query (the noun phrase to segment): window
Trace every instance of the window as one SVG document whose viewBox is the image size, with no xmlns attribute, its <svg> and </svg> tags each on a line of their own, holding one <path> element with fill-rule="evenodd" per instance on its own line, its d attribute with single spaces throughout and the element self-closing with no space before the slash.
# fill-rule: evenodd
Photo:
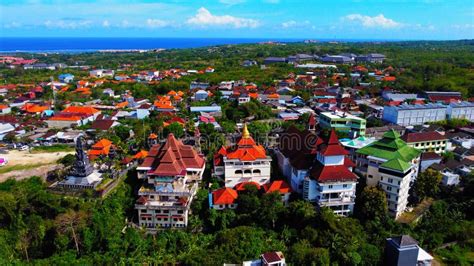
<svg viewBox="0 0 474 266">
<path fill-rule="evenodd" d="M 372 175 L 368 175 L 369 178 L 373 178 L 373 176 Z M 382 179 L 383 181 L 383 178 Z"/>
<path fill-rule="evenodd" d="M 163 213 L 169 213 L 169 210 L 163 210 Z"/>
<path fill-rule="evenodd" d="M 343 188 L 347 188 L 349 186 L 347 184 L 343 184 Z"/>
<path fill-rule="evenodd" d="M 183 214 L 183 210 L 178 210 L 177 213 L 179 214 Z"/>
<path fill-rule="evenodd" d="M 243 173 L 247 174 L 251 174 L 253 172 L 249 169 L 247 169 L 243 171 L 245 172 Z"/>
<path fill-rule="evenodd" d="M 387 191 L 392 191 L 392 187 L 388 186 L 387 187 Z"/>
<path fill-rule="evenodd" d="M 393 179 L 392 178 L 388 178 L 388 182 L 391 183 L 393 183 Z"/>
<path fill-rule="evenodd" d="M 333 185 L 329 185 L 328 188 L 331 189 L 333 188 Z"/>
<path fill-rule="evenodd" d="M 242 174 L 242 170 L 237 170 L 236 169 L 235 174 Z"/>
<path fill-rule="evenodd" d="M 256 174 L 260 175 L 261 173 L 262 172 L 258 169 L 253 170 L 253 173 Z"/>
</svg>

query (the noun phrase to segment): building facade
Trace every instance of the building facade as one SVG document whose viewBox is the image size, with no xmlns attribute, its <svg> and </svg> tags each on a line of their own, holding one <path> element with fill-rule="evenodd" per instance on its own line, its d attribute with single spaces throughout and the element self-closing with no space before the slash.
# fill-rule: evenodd
<svg viewBox="0 0 474 266">
<path fill-rule="evenodd" d="M 474 122 L 474 103 L 468 102 L 462 102 L 458 103 L 450 103 L 447 108 L 447 118 L 450 119 L 466 119 L 472 122 Z"/>
<path fill-rule="evenodd" d="M 447 149 L 447 145 L 448 141 L 447 137 L 435 131 L 425 132 L 407 133 L 401 137 L 408 145 L 419 150 L 423 152 L 434 152 L 438 154 L 444 153 Z"/>
<path fill-rule="evenodd" d="M 165 143 L 161 144 L 155 144 L 150 150 L 143 163 L 137 168 L 138 178 L 144 181 L 142 186 L 138 192 L 139 198 L 134 208 L 138 211 L 139 225 L 146 228 L 150 231 L 155 231 L 160 228 L 183 228 L 187 226 L 188 222 L 188 215 L 193 198 L 198 188 L 198 183 L 201 179 L 205 168 L 205 160 L 203 155 L 197 153 L 193 147 L 184 144 L 175 138 L 171 133 L 167 138 Z"/>
<path fill-rule="evenodd" d="M 224 178 L 226 187 L 235 187 L 237 184 L 245 182 L 254 182 L 260 185 L 266 184 L 270 181 L 271 163 L 272 159 L 267 155 L 264 147 L 256 144 L 253 138 L 251 137 L 246 125 L 244 125 L 242 136 L 235 146 L 222 147 L 214 157 L 214 174 Z"/>
<path fill-rule="evenodd" d="M 397 218 L 405 210 L 408 200 L 408 194 L 411 183 L 417 178 L 421 151 L 409 146 L 401 139 L 399 134 L 393 130 L 384 134 L 383 138 L 373 143 L 358 150 L 356 163 L 358 172 L 365 177 L 369 186 L 378 186 L 385 191 L 387 199 L 390 214 Z"/>
<path fill-rule="evenodd" d="M 383 116 L 383 120 L 398 125 L 405 126 L 422 125 L 426 123 L 431 122 L 441 121 L 446 119 L 446 106 L 439 104 L 412 105 L 403 104 L 399 106 L 384 106 Z"/>
<path fill-rule="evenodd" d="M 366 120 L 362 118 L 343 112 L 321 112 L 319 119 L 319 123 L 322 128 L 329 129 L 334 129 L 339 132 L 345 132 L 349 134 L 349 137 L 365 136 L 366 126 Z"/>
</svg>

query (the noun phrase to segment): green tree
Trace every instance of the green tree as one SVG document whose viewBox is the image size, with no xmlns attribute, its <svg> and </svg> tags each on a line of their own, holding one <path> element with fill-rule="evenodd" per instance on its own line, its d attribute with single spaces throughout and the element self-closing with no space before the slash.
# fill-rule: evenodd
<svg viewBox="0 0 474 266">
<path fill-rule="evenodd" d="M 325 248 L 316 248 L 312 246 L 305 238 L 296 243 L 291 246 L 287 255 L 289 262 L 295 265 L 330 265 L 330 258 L 329 251 Z"/>
<path fill-rule="evenodd" d="M 184 134 L 184 129 L 182 125 L 176 122 L 174 122 L 172 123 L 164 129 L 165 135 L 167 135 L 171 133 L 177 138 L 181 138 Z"/>
<path fill-rule="evenodd" d="M 434 197 L 439 191 L 439 187 L 442 177 L 440 172 L 429 168 L 425 171 L 419 174 L 415 181 L 414 186 L 414 191 L 417 197 L 421 199 L 428 197 Z"/>
<path fill-rule="evenodd" d="M 386 219 L 388 212 L 388 207 L 385 193 L 380 188 L 371 186 L 366 186 L 363 190 L 361 194 L 357 198 L 355 209 L 355 214 L 363 223 L 370 220 L 377 220 L 382 221 Z"/>
</svg>

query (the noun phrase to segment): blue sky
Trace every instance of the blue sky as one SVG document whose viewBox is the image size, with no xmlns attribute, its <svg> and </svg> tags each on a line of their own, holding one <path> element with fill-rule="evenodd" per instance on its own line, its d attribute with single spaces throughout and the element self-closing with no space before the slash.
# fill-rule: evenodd
<svg viewBox="0 0 474 266">
<path fill-rule="evenodd" d="M 37 36 L 54 37 L 172 37 L 261 38 L 348 39 L 453 39 L 474 38 L 474 0 L 332 0 L 328 1 L 318 0 L 218 0 L 208 1 L 174 0 L 164 1 L 132 0 L 128 1 L 110 0 L 92 1 L 80 0 L 0 0 L 0 36 L 29 37 Z"/>
</svg>

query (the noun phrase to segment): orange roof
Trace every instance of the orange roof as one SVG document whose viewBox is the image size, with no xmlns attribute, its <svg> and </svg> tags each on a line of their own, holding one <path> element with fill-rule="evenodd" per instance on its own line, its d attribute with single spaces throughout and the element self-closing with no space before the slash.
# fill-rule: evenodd
<svg viewBox="0 0 474 266">
<path fill-rule="evenodd" d="M 179 96 L 183 96 L 184 94 L 184 92 L 180 91 L 177 92 Z"/>
<path fill-rule="evenodd" d="M 260 187 L 260 185 L 256 182 L 248 181 L 250 182 L 244 182 L 238 183 L 235 187 L 234 186 L 235 190 L 240 191 L 244 191 L 246 186 L 248 185 L 252 185 L 256 187 L 259 191 Z"/>
<path fill-rule="evenodd" d="M 150 140 L 151 139 L 156 139 L 158 136 L 156 134 L 152 133 L 149 135 Z"/>
<path fill-rule="evenodd" d="M 243 161 L 253 161 L 257 159 L 266 159 L 266 152 L 264 147 L 260 145 L 257 145 L 253 139 L 248 131 L 246 123 L 243 130 L 242 137 L 237 143 L 237 147 L 231 148 L 221 149 L 218 154 L 225 153 L 220 156 L 225 156 L 230 159 L 237 159 Z"/>
<path fill-rule="evenodd" d="M 126 101 L 119 103 L 115 105 L 115 107 L 120 108 L 124 108 L 128 106 L 128 102 Z"/>
<path fill-rule="evenodd" d="M 0 105 L 0 110 L 2 110 L 8 108 L 9 106 L 1 104 Z"/>
<path fill-rule="evenodd" d="M 88 154 L 94 156 L 92 159 L 96 156 L 99 155 L 108 155 L 112 146 L 112 142 L 106 139 L 102 139 L 93 145 L 91 150 L 89 150 Z"/>
<path fill-rule="evenodd" d="M 170 101 L 155 101 L 154 104 L 155 107 L 161 109 L 174 109 L 174 108 L 171 103 Z"/>
<path fill-rule="evenodd" d="M 268 184 L 263 185 L 265 192 L 266 193 L 271 193 L 277 191 L 282 194 L 288 193 L 292 192 L 291 188 L 285 181 L 281 180 L 277 180 L 270 183 L 266 183 Z"/>
<path fill-rule="evenodd" d="M 49 120 L 54 121 L 77 121 L 81 120 L 81 117 L 77 116 L 54 116 L 50 118 L 49 119 Z"/>
<path fill-rule="evenodd" d="M 148 152 L 144 150 L 141 150 L 141 151 L 136 154 L 135 154 L 134 158 L 136 159 L 140 159 L 145 158 L 148 156 Z"/>
<path fill-rule="evenodd" d="M 173 90 L 172 90 L 168 92 L 167 95 L 172 96 L 178 95 L 177 94 L 177 92 Z"/>
<path fill-rule="evenodd" d="M 212 192 L 213 199 L 213 203 L 219 205 L 229 204 L 233 204 L 238 197 L 238 195 L 237 191 L 231 188 L 222 188 Z"/>
<path fill-rule="evenodd" d="M 63 110 L 63 112 L 70 113 L 81 113 L 91 115 L 98 113 L 100 111 L 92 107 L 88 106 L 70 106 Z"/>
<path fill-rule="evenodd" d="M 251 98 L 256 99 L 257 99 L 259 95 L 257 94 L 259 93 L 250 93 L 248 94 Z"/>
<path fill-rule="evenodd" d="M 267 99 L 268 98 L 274 98 L 278 99 L 280 97 L 279 94 L 275 93 L 268 95 Z"/>
<path fill-rule="evenodd" d="M 381 79 L 384 81 L 395 81 L 396 79 L 396 77 L 392 76 L 386 76 Z"/>
<path fill-rule="evenodd" d="M 49 106 L 43 106 L 35 104 L 30 103 L 26 103 L 21 109 L 29 113 L 39 113 L 49 109 Z"/>
</svg>

